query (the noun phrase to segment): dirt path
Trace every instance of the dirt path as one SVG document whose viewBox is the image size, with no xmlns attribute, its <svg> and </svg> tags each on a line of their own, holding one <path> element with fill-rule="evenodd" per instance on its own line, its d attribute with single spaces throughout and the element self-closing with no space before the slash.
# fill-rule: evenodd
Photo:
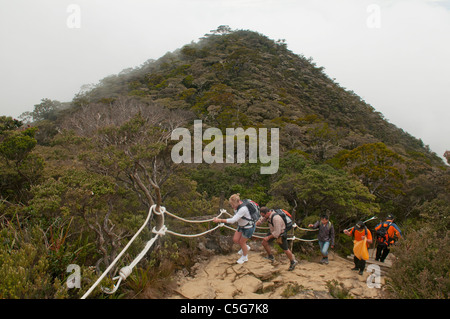
<svg viewBox="0 0 450 319">
<path fill-rule="evenodd" d="M 352 298 L 381 298 L 384 284 L 384 278 L 381 274 L 381 288 L 369 288 L 366 281 L 369 274 L 366 269 L 364 275 L 358 275 L 357 271 L 352 271 L 353 264 L 351 260 L 342 258 L 331 252 L 328 265 L 319 264 L 320 257 L 315 261 L 311 262 L 300 260 L 294 271 L 288 271 L 289 261 L 284 254 L 277 254 L 273 263 L 264 258 L 266 254 L 262 251 L 261 247 L 255 244 L 249 253 L 249 261 L 241 265 L 236 263 L 239 256 L 235 253 L 227 255 L 215 255 L 203 262 L 196 264 L 193 277 L 188 277 L 184 275 L 179 275 L 178 286 L 176 290 L 176 294 L 168 298 L 207 299 L 234 299 L 287 298 L 323 299 L 332 298 L 327 287 L 327 281 L 336 280 L 338 285 L 348 291 Z M 374 263 L 369 261 L 367 265 Z"/>
</svg>

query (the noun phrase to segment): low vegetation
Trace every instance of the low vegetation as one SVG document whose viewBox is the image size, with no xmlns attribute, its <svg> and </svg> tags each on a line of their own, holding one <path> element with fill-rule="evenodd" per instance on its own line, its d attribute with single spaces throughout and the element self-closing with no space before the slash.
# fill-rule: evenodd
<svg viewBox="0 0 450 319">
<path fill-rule="evenodd" d="M 358 220 L 375 215 L 381 218 L 393 213 L 406 237 L 393 249 L 398 259 L 393 267 L 389 284 L 392 296 L 400 298 L 449 298 L 449 243 L 450 171 L 440 158 L 419 140 L 389 123 L 372 107 L 330 79 L 312 60 L 291 52 L 284 41 L 274 41 L 254 31 L 220 29 L 159 59 L 105 78 L 96 85 L 85 88 L 67 104 L 45 98 L 19 120 L 0 116 L 0 298 L 79 298 L 120 252 L 143 222 L 151 205 L 159 202 L 170 211 L 187 218 L 216 215 L 220 207 L 228 208 L 224 199 L 237 192 L 264 205 L 286 209 L 293 213 L 297 223 L 304 226 L 327 211 L 338 234 Z M 206 127 L 276 127 L 280 128 L 280 167 L 275 175 L 260 175 L 260 164 L 175 164 L 170 157 L 172 147 L 171 132 L 178 127 L 192 129 L 193 119 L 201 119 Z M 191 267 L 198 248 L 195 241 L 166 236 L 153 249 L 117 294 L 111 297 L 96 289 L 90 298 L 162 297 L 174 271 Z M 123 261 L 101 285 L 110 286 L 119 269 L 134 258 L 152 234 L 148 229 L 131 247 Z M 81 270 L 81 288 L 68 289 L 66 285 L 69 264 L 78 264 Z M 204 231 L 209 225 L 185 226 L 169 221 L 175 230 L 186 233 Z M 347 238 L 337 236 L 336 250 L 344 252 L 352 245 Z M 150 226 L 162 222 L 156 217 Z M 331 282 L 334 292 L 339 287 Z M 151 283 L 155 290 L 146 289 Z"/>
</svg>

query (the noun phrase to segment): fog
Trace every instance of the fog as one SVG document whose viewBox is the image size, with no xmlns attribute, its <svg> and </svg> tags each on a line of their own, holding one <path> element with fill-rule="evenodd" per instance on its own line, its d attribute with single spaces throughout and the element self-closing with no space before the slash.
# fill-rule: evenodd
<svg viewBox="0 0 450 319">
<path fill-rule="evenodd" d="M 450 1 L 410 0 L 341 0 L 311 0 L 305 1 L 283 0 L 150 0 L 121 0 L 73 1 L 58 0 L 12 1 L 0 0 L 0 88 L 0 115 L 17 117 L 25 111 L 29 111 L 44 98 L 69 102 L 84 84 L 97 84 L 101 79 L 130 67 L 137 67 L 149 59 L 157 59 L 166 53 L 198 39 L 220 25 L 228 25 L 233 29 L 247 29 L 259 32 L 274 40 L 285 39 L 289 50 L 309 57 L 340 85 L 356 93 L 394 124 L 420 139 L 441 157 L 446 149 L 450 149 L 450 106 L 450 78 Z"/>
</svg>

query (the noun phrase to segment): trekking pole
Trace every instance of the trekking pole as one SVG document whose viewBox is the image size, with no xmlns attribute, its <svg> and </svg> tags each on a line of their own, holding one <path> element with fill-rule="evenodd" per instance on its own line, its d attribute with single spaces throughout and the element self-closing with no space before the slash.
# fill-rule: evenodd
<svg viewBox="0 0 450 319">
<path fill-rule="evenodd" d="M 377 218 L 378 217 L 374 216 L 370 218 L 365 221 L 362 222 L 365 223 L 366 223 L 372 220 L 377 219 Z M 348 231 L 352 228 L 354 227 L 349 227 L 351 228 L 345 229 Z"/>
<path fill-rule="evenodd" d="M 373 244 L 372 259 L 374 259 L 375 249 L 376 251 L 377 245 L 377 241 L 375 240 L 374 239 Z"/>
</svg>

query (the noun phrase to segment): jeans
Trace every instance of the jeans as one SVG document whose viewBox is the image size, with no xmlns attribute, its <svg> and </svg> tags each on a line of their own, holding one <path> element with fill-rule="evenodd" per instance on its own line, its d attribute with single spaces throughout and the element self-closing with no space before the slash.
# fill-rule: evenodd
<svg viewBox="0 0 450 319">
<path fill-rule="evenodd" d="M 320 249 L 323 257 L 327 257 L 328 255 L 328 251 L 330 244 L 330 242 L 328 241 L 318 241 L 319 243 Z"/>
<path fill-rule="evenodd" d="M 256 226 L 256 224 L 253 224 L 253 226 L 246 228 L 238 226 L 238 227 L 237 231 L 242 233 L 242 236 L 248 239 L 250 239 L 252 236 L 255 230 Z"/>
</svg>

